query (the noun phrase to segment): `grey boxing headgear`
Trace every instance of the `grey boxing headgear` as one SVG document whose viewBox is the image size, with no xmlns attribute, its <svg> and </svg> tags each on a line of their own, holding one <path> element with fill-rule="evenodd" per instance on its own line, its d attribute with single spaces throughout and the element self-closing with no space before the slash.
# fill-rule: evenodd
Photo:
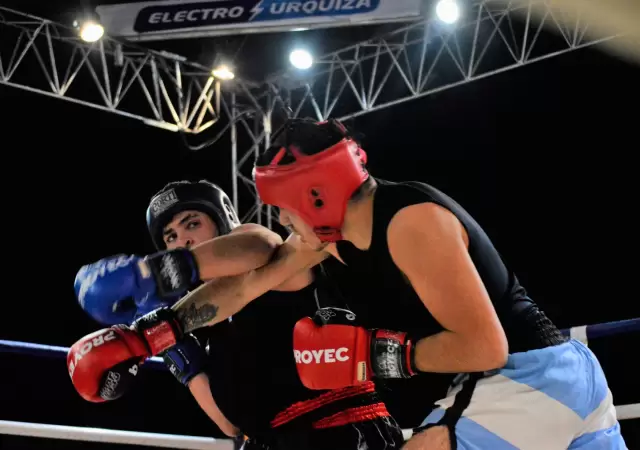
<svg viewBox="0 0 640 450">
<path fill-rule="evenodd" d="M 205 213 L 213 220 L 217 227 L 220 235 L 227 234 L 240 224 L 237 214 L 227 194 L 218 186 L 205 180 L 197 182 L 182 181 L 170 183 L 159 192 L 153 196 L 148 207 L 146 216 L 148 229 L 154 244 L 159 251 L 167 248 L 163 238 L 163 230 L 176 214 L 188 210 L 195 210 Z"/>
</svg>

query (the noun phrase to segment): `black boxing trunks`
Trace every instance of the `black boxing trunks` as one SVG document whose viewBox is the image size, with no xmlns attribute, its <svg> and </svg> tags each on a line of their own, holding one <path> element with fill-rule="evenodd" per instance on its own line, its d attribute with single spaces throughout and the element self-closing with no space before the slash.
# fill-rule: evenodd
<svg viewBox="0 0 640 450">
<path fill-rule="evenodd" d="M 371 381 L 361 385 L 343 388 L 324 393 L 313 399 L 295 403 L 277 415 L 271 422 L 272 428 L 268 436 L 259 436 L 248 440 L 242 450 L 297 450 L 301 449 L 316 450 L 371 450 L 400 449 L 404 442 L 402 431 L 375 393 L 375 386 Z"/>
</svg>

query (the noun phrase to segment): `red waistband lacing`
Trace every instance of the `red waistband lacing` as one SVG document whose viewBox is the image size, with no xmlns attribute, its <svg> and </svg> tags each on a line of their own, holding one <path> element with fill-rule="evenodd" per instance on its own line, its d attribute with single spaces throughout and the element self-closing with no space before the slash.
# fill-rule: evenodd
<svg viewBox="0 0 640 450">
<path fill-rule="evenodd" d="M 336 427 L 354 423 L 368 421 L 383 417 L 389 417 L 390 415 L 385 405 L 381 402 L 376 404 L 351 408 L 320 420 L 313 423 L 313 429 L 323 429 Z"/>
<path fill-rule="evenodd" d="M 312 399 L 295 403 L 283 411 L 277 414 L 275 418 L 271 421 L 272 428 L 280 426 L 289 422 L 298 417 L 315 410 L 325 405 L 347 398 L 369 393 L 375 392 L 375 387 L 374 383 L 369 381 L 355 386 L 351 386 L 330 391 Z"/>
</svg>

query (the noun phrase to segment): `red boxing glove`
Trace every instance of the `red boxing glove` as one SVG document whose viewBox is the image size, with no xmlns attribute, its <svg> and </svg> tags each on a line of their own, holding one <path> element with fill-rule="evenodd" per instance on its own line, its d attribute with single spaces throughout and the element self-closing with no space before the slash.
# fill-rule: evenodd
<svg viewBox="0 0 640 450">
<path fill-rule="evenodd" d="M 111 327 L 90 334 L 81 339 L 70 348 L 67 357 L 67 367 L 73 384 L 77 392 L 86 400 L 92 402 L 102 402 L 116 399 L 123 395 L 135 378 L 138 372 L 139 364 L 150 354 L 145 343 L 136 332 L 123 327 Z"/>
<path fill-rule="evenodd" d="M 336 389 L 369 381 L 372 377 L 385 378 L 409 378 L 417 373 L 413 360 L 413 346 L 406 333 L 400 333 L 384 330 L 368 330 L 353 325 L 356 316 L 349 311 L 333 308 L 323 308 L 316 313 L 315 320 L 307 317 L 298 321 L 294 328 L 294 355 L 299 376 L 302 382 L 307 388 L 317 390 Z"/>
</svg>

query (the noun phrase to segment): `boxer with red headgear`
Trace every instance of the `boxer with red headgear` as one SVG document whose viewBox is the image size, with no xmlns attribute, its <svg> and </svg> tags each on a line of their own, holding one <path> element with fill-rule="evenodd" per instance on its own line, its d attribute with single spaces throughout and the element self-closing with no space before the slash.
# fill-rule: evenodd
<svg viewBox="0 0 640 450">
<path fill-rule="evenodd" d="M 258 159 L 253 175 L 262 201 L 280 208 L 281 223 L 294 229 L 309 246 L 323 249 L 345 264 L 352 279 L 342 285 L 352 309 L 358 316 L 359 326 L 331 325 L 319 326 L 308 318 L 297 323 L 293 346 L 299 353 L 343 346 L 353 358 L 331 364 L 321 359 L 312 364 L 299 364 L 299 373 L 304 385 L 317 389 L 354 385 L 375 378 L 394 389 L 417 377 L 434 379 L 431 397 L 417 391 L 411 400 L 439 405 L 424 421 L 426 430 L 415 436 L 406 448 L 442 448 L 444 431 L 448 429 L 451 448 L 533 449 L 546 448 L 625 448 L 605 377 L 594 354 L 578 341 L 566 339 L 527 294 L 478 223 L 458 203 L 433 187 L 419 182 L 393 183 L 371 177 L 365 167 L 366 157 L 358 143 L 338 121 L 318 122 L 292 119 L 274 139 L 274 145 Z M 452 383 L 450 391 L 441 390 L 443 377 Z"/>
<path fill-rule="evenodd" d="M 307 122 L 293 122 L 285 128 L 284 132 L 309 133 L 308 141 L 313 147 L 309 153 L 304 153 L 302 149 L 295 144 L 285 147 L 276 147 L 262 157 L 270 159 L 269 164 L 255 168 L 256 186 L 263 201 L 289 211 L 296 211 L 304 222 L 311 225 L 315 234 L 323 241 L 334 242 L 342 239 L 341 232 L 349 199 L 370 177 L 365 167 L 366 154 L 356 141 L 348 136 L 346 128 L 339 122 L 331 121 L 321 124 L 322 129 L 314 126 L 303 129 L 303 125 L 292 126 L 293 123 L 305 124 Z M 329 148 L 322 148 L 330 143 Z M 295 167 L 289 165 L 295 162 Z M 281 182 L 285 176 L 286 182 Z"/>
</svg>

